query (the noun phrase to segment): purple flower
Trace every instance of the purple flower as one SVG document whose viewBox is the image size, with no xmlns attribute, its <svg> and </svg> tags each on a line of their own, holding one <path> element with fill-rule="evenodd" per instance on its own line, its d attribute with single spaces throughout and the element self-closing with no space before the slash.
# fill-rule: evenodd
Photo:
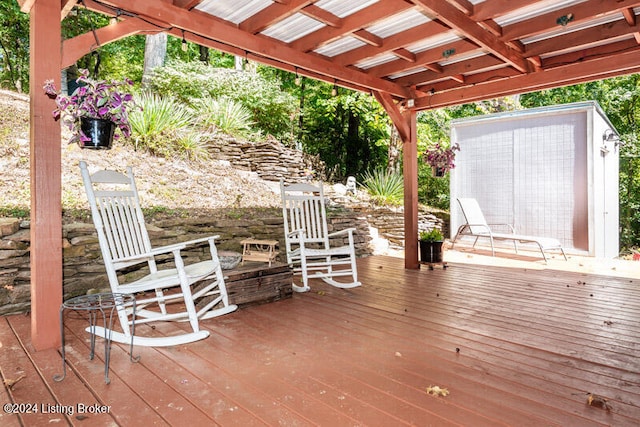
<svg viewBox="0 0 640 427">
<path fill-rule="evenodd" d="M 46 80 L 43 87 L 46 94 L 55 98 L 57 107 L 52 114 L 55 120 L 62 118 L 73 134 L 70 142 L 85 141 L 87 137 L 80 131 L 80 118 L 86 117 L 100 118 L 114 122 L 123 136 L 129 137 L 131 133 L 127 110 L 136 107 L 132 94 L 127 91 L 133 83 L 130 79 L 126 78 L 122 81 L 107 81 L 90 79 L 88 70 L 79 70 L 79 76 L 76 81 L 79 86 L 70 96 L 57 91 L 53 80 Z"/>
</svg>

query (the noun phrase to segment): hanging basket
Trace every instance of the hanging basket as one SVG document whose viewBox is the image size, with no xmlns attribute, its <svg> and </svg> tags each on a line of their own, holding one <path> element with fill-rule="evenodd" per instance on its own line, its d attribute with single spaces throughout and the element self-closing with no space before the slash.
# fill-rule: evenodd
<svg viewBox="0 0 640 427">
<path fill-rule="evenodd" d="M 432 176 L 434 177 L 441 178 L 445 176 L 445 169 L 441 167 L 432 166 Z"/>
<path fill-rule="evenodd" d="M 91 140 L 85 141 L 80 140 L 78 143 L 81 148 L 98 149 L 110 149 L 112 145 L 116 124 L 111 121 L 103 119 L 86 117 L 81 117 L 81 131 Z"/>
</svg>

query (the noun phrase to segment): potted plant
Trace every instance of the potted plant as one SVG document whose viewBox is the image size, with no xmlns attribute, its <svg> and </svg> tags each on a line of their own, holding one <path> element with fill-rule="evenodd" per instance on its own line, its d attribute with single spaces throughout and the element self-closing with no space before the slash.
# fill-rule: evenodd
<svg viewBox="0 0 640 427">
<path fill-rule="evenodd" d="M 424 230 L 419 233 L 420 260 L 424 263 L 443 263 L 442 245 L 443 246 L 444 237 L 441 231 L 435 227 L 430 230 Z"/>
<path fill-rule="evenodd" d="M 77 80 L 78 88 L 70 95 L 66 95 L 58 91 L 55 86 L 53 80 L 46 80 L 43 88 L 46 94 L 55 99 L 57 107 L 53 112 L 53 117 L 57 120 L 62 117 L 63 121 L 72 132 L 72 136 L 69 142 L 76 142 L 83 148 L 111 148 L 112 139 L 120 137 L 115 131 L 116 127 L 122 136 L 129 137 L 131 132 L 128 116 L 128 109 L 136 105 L 128 87 L 133 85 L 132 80 L 116 81 L 94 80 L 89 77 L 88 70 L 79 70 L 80 74 Z"/>
<path fill-rule="evenodd" d="M 455 163 L 454 162 L 456 153 L 455 152 L 460 150 L 459 144 L 447 145 L 439 141 L 427 149 L 423 155 L 424 161 L 432 167 L 433 175 L 436 177 L 442 177 L 451 169 L 455 167 Z"/>
</svg>

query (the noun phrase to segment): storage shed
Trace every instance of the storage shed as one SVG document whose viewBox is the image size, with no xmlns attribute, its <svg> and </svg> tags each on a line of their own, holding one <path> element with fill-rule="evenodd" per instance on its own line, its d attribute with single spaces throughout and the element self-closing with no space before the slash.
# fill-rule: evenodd
<svg viewBox="0 0 640 427">
<path fill-rule="evenodd" d="M 451 226 L 452 238 L 460 225 L 465 222 L 456 198 L 469 197 L 477 199 L 483 211 L 488 223 L 508 223 L 514 225 L 518 234 L 558 238 L 569 253 L 606 258 L 617 257 L 619 250 L 619 203 L 618 190 L 619 150 L 618 137 L 613 127 L 596 101 L 591 101 L 494 114 L 452 121 L 450 142 L 459 144 L 461 149 L 456 156 L 456 166 L 451 172 Z"/>
</svg>

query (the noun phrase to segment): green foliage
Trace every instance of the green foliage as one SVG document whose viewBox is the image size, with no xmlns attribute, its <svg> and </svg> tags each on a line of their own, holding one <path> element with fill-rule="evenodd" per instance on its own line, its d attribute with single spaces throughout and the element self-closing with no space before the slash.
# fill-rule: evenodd
<svg viewBox="0 0 640 427">
<path fill-rule="evenodd" d="M 420 231 L 419 236 L 419 240 L 425 242 L 439 242 L 444 240 L 444 236 L 440 230 L 436 228 L 432 228 L 431 230 L 425 231 L 427 230 Z"/>
<path fill-rule="evenodd" d="M 144 149 L 155 154 L 170 156 L 180 149 L 173 142 L 180 138 L 180 132 L 185 130 L 192 122 L 193 118 L 191 112 L 183 105 L 170 98 L 144 92 L 135 97 L 137 102 L 141 109 L 132 111 L 129 117 L 132 130 L 132 140 L 136 149 Z"/>
<path fill-rule="evenodd" d="M 387 149 L 389 134 L 389 119 L 380 105 L 370 95 L 346 90 L 338 88 L 336 97 L 331 95 L 332 86 L 318 82 L 304 86 L 304 112 L 299 139 L 306 151 L 312 154 L 318 154 L 332 172 L 329 178 L 339 180 L 351 175 L 362 175 L 368 170 L 378 167 L 385 167 L 387 162 Z"/>
<path fill-rule="evenodd" d="M 380 168 L 375 169 L 371 172 L 364 172 L 362 179 L 362 185 L 371 196 L 374 202 L 384 205 L 401 205 L 403 201 L 404 193 L 403 177 L 401 173 L 391 172 Z"/>
<path fill-rule="evenodd" d="M 208 145 L 200 132 L 192 131 L 180 132 L 174 144 L 174 148 L 178 155 L 188 160 L 201 161 L 206 161 L 210 158 L 208 149 Z"/>
<path fill-rule="evenodd" d="M 418 180 L 419 184 L 418 189 L 418 199 L 419 203 L 449 211 L 450 203 L 450 184 L 449 175 L 447 174 L 442 178 L 433 177 L 431 166 L 428 165 L 422 162 L 419 162 L 418 169 Z"/>
<path fill-rule="evenodd" d="M 195 110 L 196 110 L 200 121 L 205 127 L 210 129 L 219 130 L 228 134 L 239 136 L 248 131 L 253 123 L 251 120 L 252 113 L 244 105 L 231 99 L 223 97 L 218 99 L 208 98 L 198 100 Z"/>
<path fill-rule="evenodd" d="M 21 12 L 17 2 L 14 0 L 0 2 L 0 16 L 2 24 L 0 27 L 0 87 L 21 92 L 28 92 L 29 88 L 29 16 Z"/>
<path fill-rule="evenodd" d="M 166 66 L 157 68 L 151 80 L 151 87 L 160 94 L 164 96 L 169 96 L 193 105 L 201 99 L 210 98 L 227 98 L 241 104 L 251 112 L 252 129 L 256 132 L 272 135 L 281 140 L 291 140 L 291 120 L 295 107 L 294 97 L 280 89 L 279 81 L 267 79 L 258 73 L 228 69 L 215 68 L 202 63 L 173 61 Z"/>
<path fill-rule="evenodd" d="M 30 214 L 29 208 L 18 206 L 7 205 L 0 207 L 0 217 L 11 218 L 29 218 Z"/>
</svg>

